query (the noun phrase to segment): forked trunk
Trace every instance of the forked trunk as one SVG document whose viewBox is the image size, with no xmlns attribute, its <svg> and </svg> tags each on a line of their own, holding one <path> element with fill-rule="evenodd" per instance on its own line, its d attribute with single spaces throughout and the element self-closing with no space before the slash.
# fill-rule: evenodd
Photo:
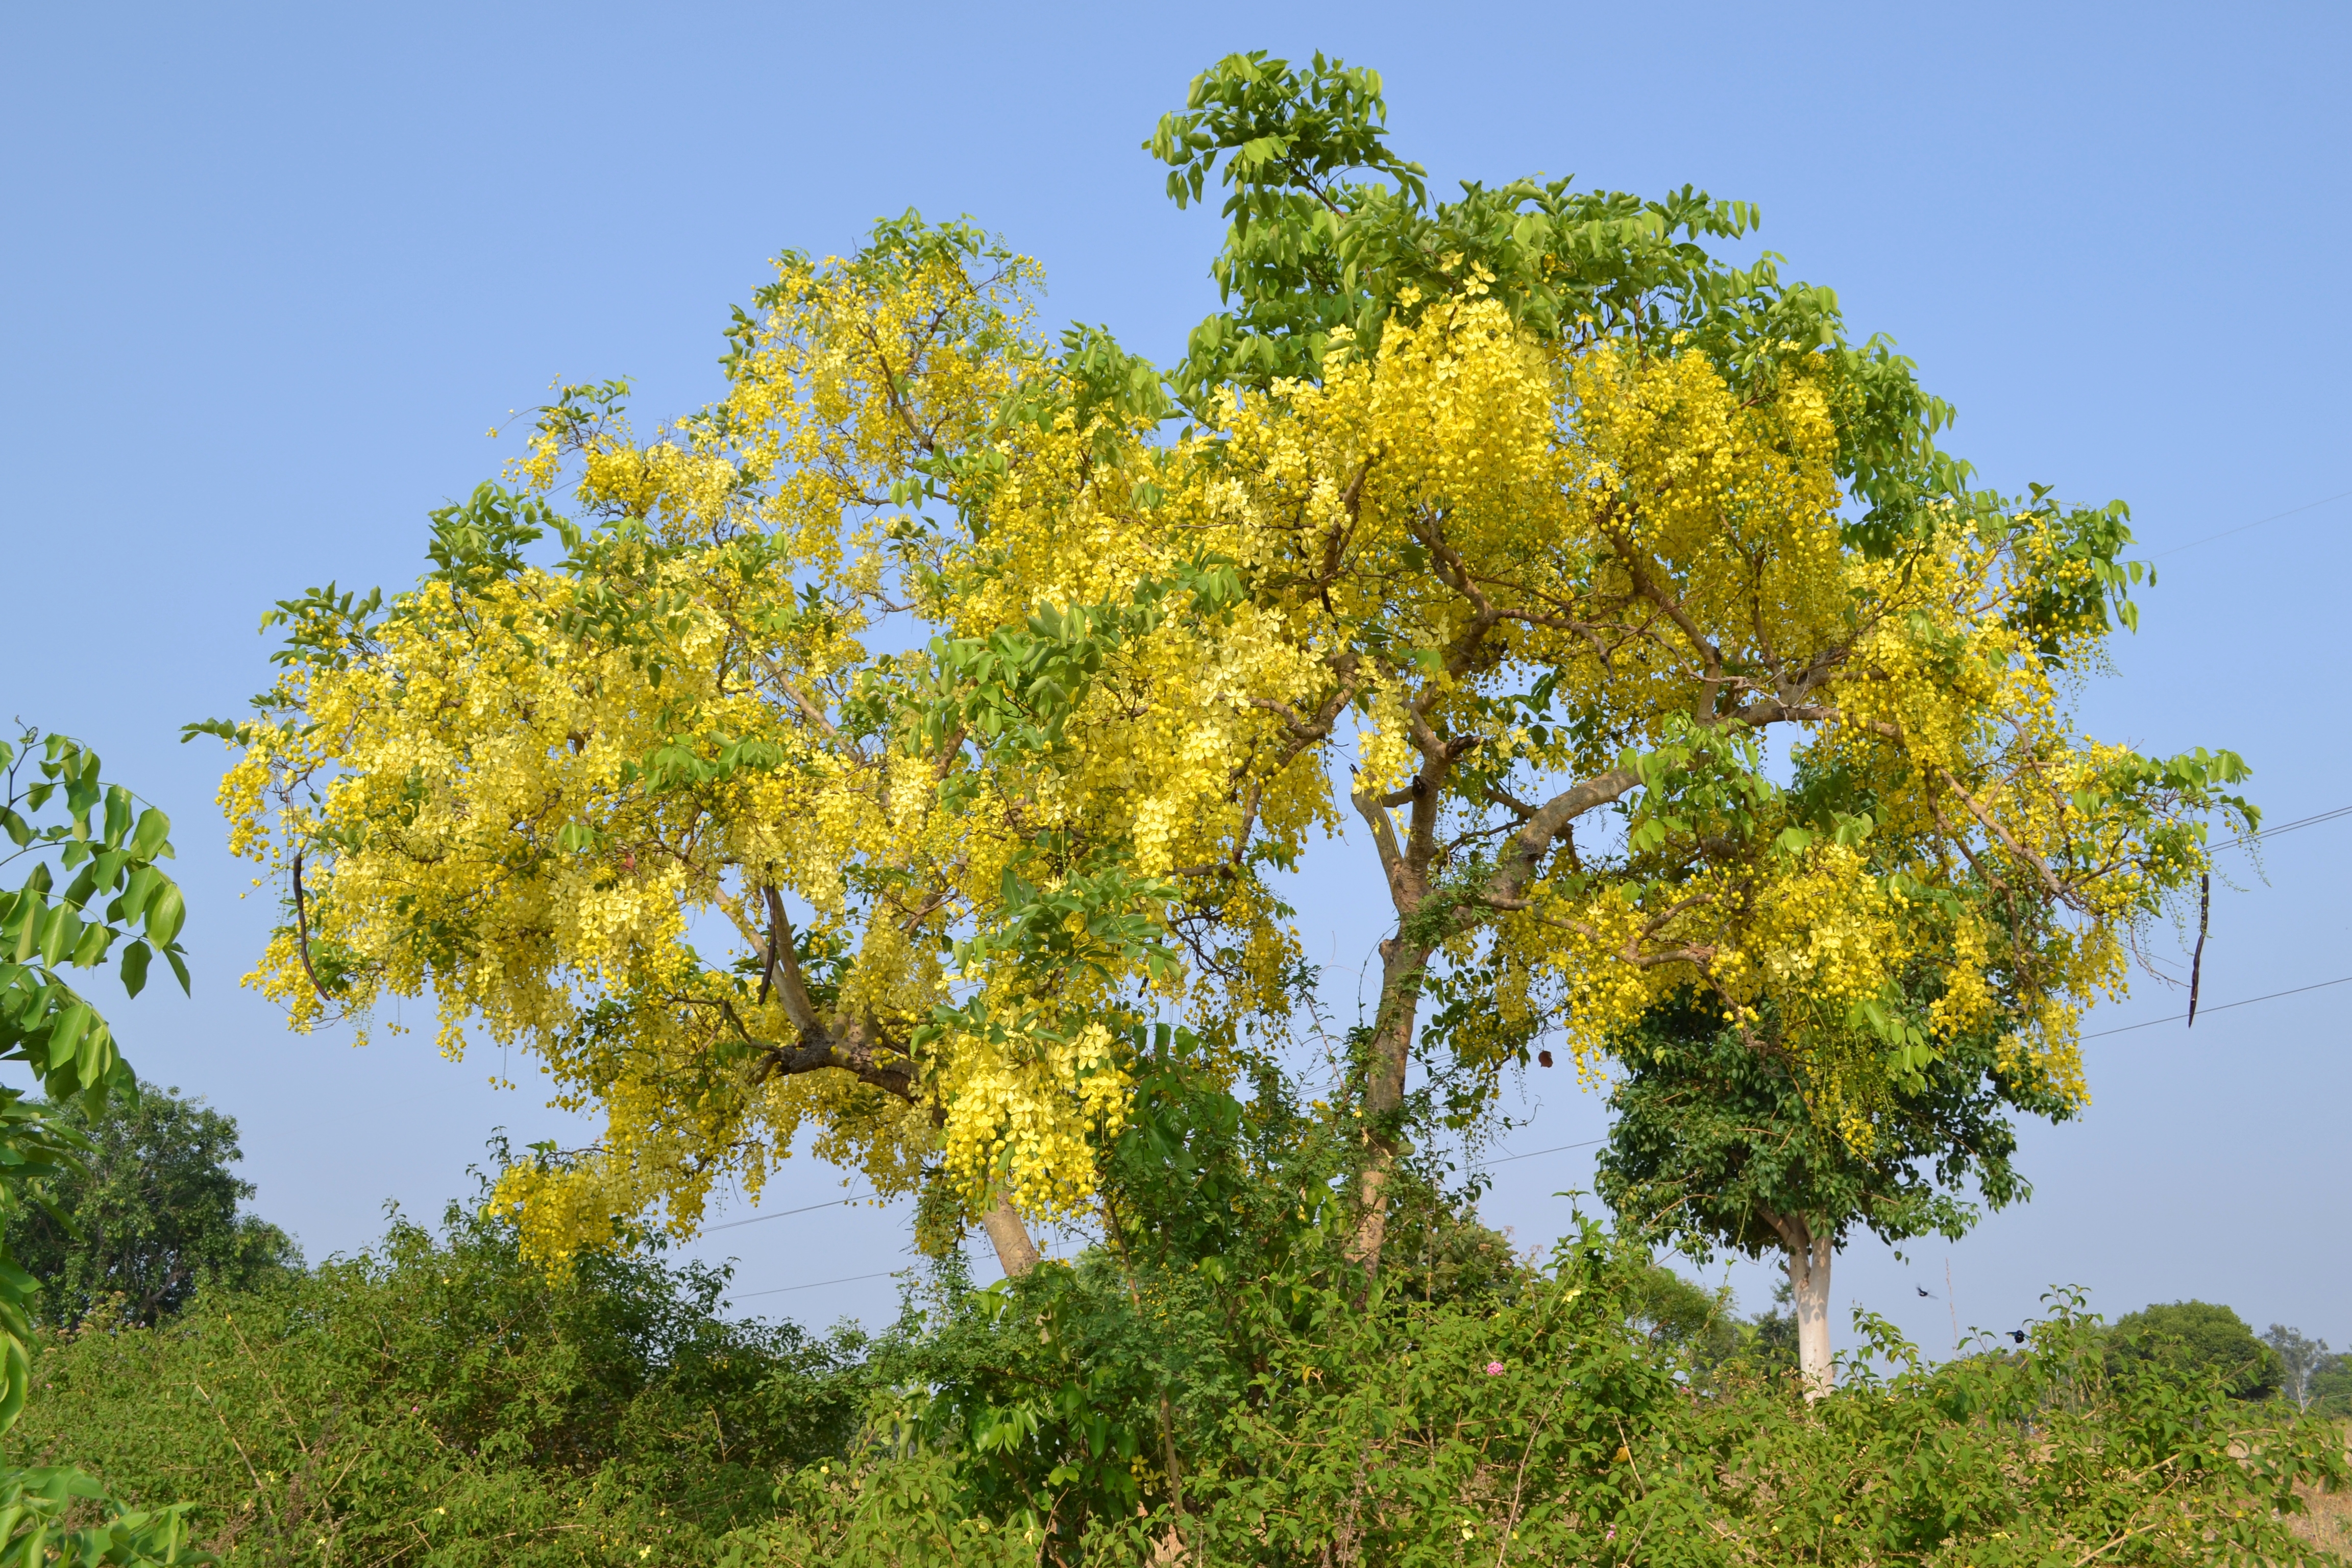
<svg viewBox="0 0 2352 1568">
<path fill-rule="evenodd" d="M 1022 1220 L 1007 1197 L 999 1194 L 982 1217 L 982 1224 L 994 1249 L 1003 1272 L 1011 1279 L 1024 1276 L 1035 1267 L 1040 1256 Z"/>
<path fill-rule="evenodd" d="M 1832 1237 L 1807 1235 L 1801 1227 L 1788 1252 L 1788 1271 L 1795 1310 L 1800 1368 L 1807 1400 L 1819 1399 L 1833 1387 L 1833 1370 L 1829 1323 L 1830 1287 L 1833 1249 Z"/>
<path fill-rule="evenodd" d="M 1349 1249 L 1350 1258 L 1373 1273 L 1378 1270 L 1384 1244 L 1388 1201 L 1386 1189 L 1402 1147 L 1397 1121 L 1402 1106 L 1421 977 L 1427 952 L 1391 938 L 1381 944 L 1383 970 L 1380 1006 L 1370 1042 L 1362 1103 L 1368 1144 L 1360 1181 L 1356 1230 Z"/>
</svg>

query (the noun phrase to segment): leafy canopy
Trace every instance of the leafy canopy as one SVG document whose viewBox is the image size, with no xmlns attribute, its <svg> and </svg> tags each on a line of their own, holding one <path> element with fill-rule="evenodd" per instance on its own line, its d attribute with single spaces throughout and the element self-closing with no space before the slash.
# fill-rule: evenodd
<svg viewBox="0 0 2352 1568">
<path fill-rule="evenodd" d="M 93 1119 L 77 1100 L 53 1109 L 56 1121 L 89 1143 L 76 1168 L 65 1170 L 48 1182 L 49 1205 L 22 1211 L 11 1224 L 7 1246 L 22 1265 L 45 1282 L 37 1314 L 47 1325 L 69 1329 L 103 1307 L 117 1320 L 150 1326 L 179 1311 L 207 1279 L 239 1287 L 300 1265 L 298 1248 L 279 1227 L 238 1209 L 256 1190 L 229 1168 L 242 1157 L 235 1119 L 171 1089 L 148 1089 Z"/>
<path fill-rule="evenodd" d="M 2031 1189 L 2014 1167 L 2016 1111 L 2063 1120 L 2073 1109 L 2063 1097 L 2032 1079 L 2012 1080 L 1999 1059 L 1997 1041 L 1981 1035 L 1955 1041 L 1909 1083 L 1894 1086 L 1861 1136 L 1847 1136 L 1814 1118 L 1801 1074 L 1782 1054 L 1758 1047 L 1703 1005 L 1685 998 L 1658 1008 L 1619 1046 L 1622 1068 L 1610 1089 L 1611 1133 L 1598 1161 L 1596 1192 L 1634 1232 L 1676 1242 L 1702 1260 L 1719 1247 L 1753 1258 L 1777 1251 L 1801 1252 L 1815 1237 L 1839 1247 L 1856 1226 L 1892 1244 L 1931 1234 L 1957 1239 L 1978 1217 L 1965 1194 L 1970 1186 L 1994 1209 L 2025 1199 Z"/>
</svg>

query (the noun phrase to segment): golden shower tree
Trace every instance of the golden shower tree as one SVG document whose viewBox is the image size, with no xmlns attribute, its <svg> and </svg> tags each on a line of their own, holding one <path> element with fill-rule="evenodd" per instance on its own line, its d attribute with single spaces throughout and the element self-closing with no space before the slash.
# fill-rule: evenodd
<svg viewBox="0 0 2352 1568">
<path fill-rule="evenodd" d="M 1416 1054 L 1475 1105 L 1550 1029 L 1591 1066 L 1662 1001 L 1693 994 L 1804 1064 L 1824 1115 L 1851 1138 L 1950 1040 L 1995 1030 L 2013 1068 L 2079 1096 L 2078 1013 L 2125 981 L 2129 948 L 2204 866 L 2204 823 L 2244 769 L 2227 752 L 2148 760 L 2072 727 L 2066 683 L 2130 609 L 2123 511 L 1986 495 L 1934 443 L 1948 416 L 1883 343 L 1850 344 L 1828 292 L 1714 262 L 1700 242 L 1743 232 L 1753 213 L 1685 191 L 1661 203 L 1523 182 L 1436 205 L 1385 144 L 1371 73 L 1235 56 L 1152 139 L 1180 201 L 1227 183 L 1226 304 L 1167 377 L 1092 330 L 1042 342 L 1031 324 L 1035 269 L 965 226 L 893 221 L 846 261 L 791 258 L 735 330 L 723 400 L 640 438 L 612 385 L 567 389 L 509 480 L 436 516 L 432 574 L 391 602 L 320 591 L 281 605 L 290 642 L 224 786 L 239 845 L 282 877 L 289 916 L 256 975 L 300 1026 L 431 990 L 452 1052 L 470 1025 L 539 1054 L 572 1103 L 604 1110 L 600 1144 L 509 1171 L 499 1194 L 551 1261 L 647 1212 L 688 1230 L 722 1178 L 754 1191 L 799 1132 L 888 1192 L 922 1190 L 935 1228 L 982 1218 L 1009 1271 L 1034 1258 L 1020 1218 L 1084 1209 L 1146 1019 L 1182 1014 L 1213 1044 L 1286 1016 L 1299 975 L 1280 887 L 1357 842 L 1375 857 L 1396 915 L 1348 1087 L 1362 1138 L 1352 1252 L 1377 1268 Z"/>
</svg>

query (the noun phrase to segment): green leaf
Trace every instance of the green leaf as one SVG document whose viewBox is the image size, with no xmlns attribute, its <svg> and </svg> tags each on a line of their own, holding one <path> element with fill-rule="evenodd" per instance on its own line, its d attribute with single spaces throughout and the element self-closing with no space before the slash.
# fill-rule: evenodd
<svg viewBox="0 0 2352 1568">
<path fill-rule="evenodd" d="M 180 951 L 167 947 L 164 951 L 164 956 L 183 989 L 184 994 L 192 994 L 190 974 Z"/>
<path fill-rule="evenodd" d="M 95 1016 L 88 1003 L 77 1000 L 59 1011 L 49 1023 L 47 1047 L 47 1066 L 53 1070 L 72 1059 Z"/>
<path fill-rule="evenodd" d="M 176 938 L 184 922 L 184 907 L 182 895 L 175 884 L 164 879 L 148 905 L 145 917 L 146 935 L 157 944 L 167 946 Z"/>
<path fill-rule="evenodd" d="M 145 941 L 133 941 L 124 950 L 121 962 L 121 976 L 127 994 L 135 998 L 144 987 L 153 950 Z"/>
<path fill-rule="evenodd" d="M 121 784 L 108 786 L 105 800 L 103 840 L 109 849 L 120 847 L 131 825 L 133 802 L 131 793 Z"/>
<path fill-rule="evenodd" d="M 75 1060 L 76 1074 L 82 1088 L 96 1087 L 103 1082 L 113 1054 L 110 1027 L 100 1019 L 82 1040 Z"/>
<path fill-rule="evenodd" d="M 69 960 L 77 967 L 90 968 L 103 962 L 115 933 L 102 922 L 86 922 Z"/>
<path fill-rule="evenodd" d="M 110 906 L 107 915 L 110 920 L 127 922 L 138 920 L 158 885 L 167 881 L 163 873 L 152 866 L 142 866 L 127 879 L 123 892 Z"/>
<path fill-rule="evenodd" d="M 141 815 L 131 842 L 135 857 L 143 861 L 152 860 L 164 847 L 170 828 L 170 819 L 160 808 L 150 807 Z"/>
<path fill-rule="evenodd" d="M 80 923 L 68 906 L 61 902 L 50 908 L 47 918 L 42 921 L 38 950 L 45 964 L 54 968 L 72 948 L 79 936 Z"/>
</svg>

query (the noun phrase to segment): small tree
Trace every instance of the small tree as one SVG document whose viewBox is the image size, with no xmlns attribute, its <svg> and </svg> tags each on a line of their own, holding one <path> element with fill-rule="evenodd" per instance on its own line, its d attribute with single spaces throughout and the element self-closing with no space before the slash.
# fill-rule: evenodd
<svg viewBox="0 0 2352 1568">
<path fill-rule="evenodd" d="M 2305 1339 L 2299 1330 L 2273 1322 L 2261 1338 L 2276 1357 L 2280 1368 L 2283 1394 L 2306 1414 L 2311 1407 L 2314 1377 L 2326 1368 L 2332 1358 L 2326 1342 Z"/>
<path fill-rule="evenodd" d="M 1828 1314 L 1832 1257 L 1856 1226 L 1895 1244 L 1929 1233 L 1957 1238 L 1975 1221 L 1978 1209 L 1961 1194 L 1969 1183 L 1994 1209 L 2026 1197 L 2031 1190 L 2013 1167 L 2012 1110 L 2063 1120 L 2072 1110 L 2064 1098 L 2015 1065 L 2004 1066 L 1994 1042 L 1969 1036 L 1885 1097 L 1863 1127 L 1826 1125 L 1811 1101 L 1802 1063 L 1723 1022 L 1718 1010 L 1687 996 L 1654 1013 L 1620 1048 L 1625 1069 L 1609 1097 L 1617 1118 L 1598 1163 L 1597 1192 L 1630 1227 L 1672 1240 L 1702 1260 L 1719 1247 L 1753 1258 L 1776 1251 L 1784 1257 L 1795 1315 L 1800 1366 L 1811 1392 L 1826 1390 L 1832 1375 Z"/>
<path fill-rule="evenodd" d="M 2230 1307 L 2190 1300 L 2152 1305 L 2117 1320 L 2113 1327 L 2109 1352 L 2110 1362 L 2139 1362 L 2184 1383 L 2219 1377 L 2223 1391 L 2237 1400 L 2267 1399 L 2282 1391 L 2282 1362 Z"/>
<path fill-rule="evenodd" d="M 177 1091 L 150 1089 L 94 1117 L 77 1100 L 54 1108 L 58 1122 L 88 1139 L 92 1146 L 79 1166 L 50 1183 L 51 1205 L 23 1210 L 10 1224 L 8 1245 L 20 1263 L 44 1282 L 38 1315 L 52 1325 L 72 1326 L 100 1303 L 120 1297 L 124 1319 L 145 1327 L 176 1313 L 208 1278 L 230 1288 L 249 1287 L 268 1274 L 300 1266 L 299 1249 L 279 1227 L 237 1210 L 255 1190 L 228 1168 L 241 1158 L 236 1120 Z"/>
</svg>

